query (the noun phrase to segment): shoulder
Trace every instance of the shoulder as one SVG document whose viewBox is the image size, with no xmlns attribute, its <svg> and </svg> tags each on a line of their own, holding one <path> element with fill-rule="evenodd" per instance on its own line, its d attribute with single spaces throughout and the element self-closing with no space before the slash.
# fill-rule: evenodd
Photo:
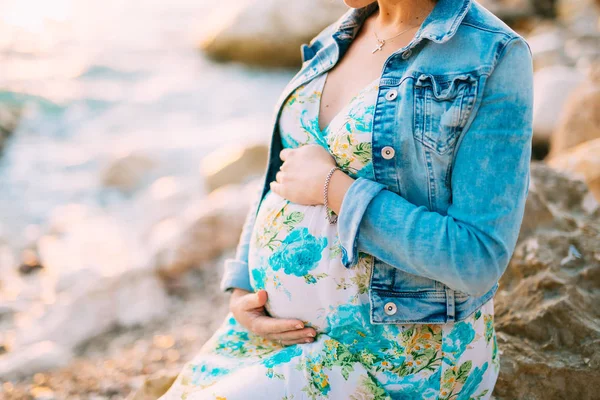
<svg viewBox="0 0 600 400">
<path fill-rule="evenodd" d="M 505 53 L 505 49 L 514 45 L 525 48 L 531 58 L 532 54 L 531 47 L 525 38 L 488 9 L 478 2 L 473 0 L 468 11 L 463 19 L 456 35 L 467 36 L 472 40 L 474 39 L 478 42 L 496 49 L 497 61 Z"/>
</svg>

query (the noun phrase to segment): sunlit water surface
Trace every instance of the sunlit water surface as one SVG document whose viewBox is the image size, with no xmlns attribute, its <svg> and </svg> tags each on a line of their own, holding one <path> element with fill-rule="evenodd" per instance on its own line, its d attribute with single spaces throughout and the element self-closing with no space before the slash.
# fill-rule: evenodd
<svg viewBox="0 0 600 400">
<path fill-rule="evenodd" d="M 218 19 L 213 16 L 239 4 L 238 0 L 211 1 L 205 0 L 53 0 L 0 0 L 0 103 L 24 106 L 24 117 L 0 158 L 0 237 L 18 247 L 36 235 L 59 210 L 87 207 L 97 209 L 129 226 L 136 233 L 139 223 L 152 224 L 157 217 L 151 197 L 166 192 L 179 192 L 183 202 L 203 190 L 199 172 L 200 158 L 217 147 L 255 140 L 266 141 L 270 132 L 270 118 L 275 101 L 294 70 L 266 71 L 237 64 L 218 64 L 204 57 L 196 48 L 198 41 Z M 101 185 L 102 172 L 114 157 L 134 151 L 148 155 L 159 164 L 152 172 L 153 179 L 166 178 L 149 190 L 127 196 Z"/>
</svg>

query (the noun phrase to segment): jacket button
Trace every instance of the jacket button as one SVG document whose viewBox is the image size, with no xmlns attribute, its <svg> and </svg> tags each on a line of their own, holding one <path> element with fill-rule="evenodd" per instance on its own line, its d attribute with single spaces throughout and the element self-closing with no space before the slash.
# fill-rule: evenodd
<svg viewBox="0 0 600 400">
<path fill-rule="evenodd" d="M 382 148 L 381 153 L 383 158 L 386 159 L 391 159 L 394 157 L 395 151 L 392 146 L 386 146 Z"/>
<path fill-rule="evenodd" d="M 402 58 L 406 60 L 407 59 L 411 56 L 412 52 L 411 49 L 409 49 L 405 51 L 402 54 Z"/>
<path fill-rule="evenodd" d="M 397 310 L 397 306 L 392 302 L 389 302 L 385 304 L 384 308 L 384 312 L 388 315 L 393 315 L 395 314 Z"/>
<path fill-rule="evenodd" d="M 391 89 L 386 93 L 385 98 L 390 101 L 395 99 L 397 96 L 397 90 L 395 89 Z"/>
</svg>

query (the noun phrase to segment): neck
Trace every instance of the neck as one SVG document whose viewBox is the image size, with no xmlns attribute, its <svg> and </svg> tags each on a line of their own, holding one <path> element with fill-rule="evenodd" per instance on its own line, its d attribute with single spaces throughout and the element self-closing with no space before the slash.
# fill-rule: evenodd
<svg viewBox="0 0 600 400">
<path fill-rule="evenodd" d="M 382 36 L 390 36 L 402 29 L 406 29 L 410 27 L 418 28 L 433 9 L 436 3 L 435 0 L 377 0 L 379 9 L 375 11 L 374 23 L 378 33 L 381 33 Z"/>
</svg>

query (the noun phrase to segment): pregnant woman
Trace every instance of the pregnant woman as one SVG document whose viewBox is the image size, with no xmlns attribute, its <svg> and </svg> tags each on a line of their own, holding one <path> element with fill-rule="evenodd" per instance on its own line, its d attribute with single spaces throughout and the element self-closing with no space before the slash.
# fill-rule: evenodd
<svg viewBox="0 0 600 400">
<path fill-rule="evenodd" d="M 470 0 L 344 0 L 351 9 L 302 47 L 302 68 L 283 91 L 277 105 L 265 179 L 247 217 L 235 258 L 226 260 L 221 290 L 231 292 L 230 313 L 192 361 L 188 362 L 163 399 L 341 399 L 490 399 L 499 371 L 499 357 L 494 326 L 493 297 L 516 244 L 528 191 L 532 124 L 532 58 L 527 42 L 481 5 Z"/>
</svg>

